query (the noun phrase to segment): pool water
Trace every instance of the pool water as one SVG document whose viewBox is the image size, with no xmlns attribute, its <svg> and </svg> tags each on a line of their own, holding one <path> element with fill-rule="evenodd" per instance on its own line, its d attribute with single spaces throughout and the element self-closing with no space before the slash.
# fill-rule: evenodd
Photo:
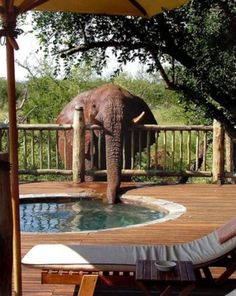
<svg viewBox="0 0 236 296">
<path fill-rule="evenodd" d="M 121 203 L 113 205 L 108 205 L 99 200 L 95 200 L 81 199 L 80 201 L 66 202 L 54 202 L 26 203 L 20 205 L 20 209 L 21 231 L 28 232 L 72 232 L 91 231 L 135 225 L 150 222 L 164 217 L 166 213 L 145 207 Z"/>
</svg>

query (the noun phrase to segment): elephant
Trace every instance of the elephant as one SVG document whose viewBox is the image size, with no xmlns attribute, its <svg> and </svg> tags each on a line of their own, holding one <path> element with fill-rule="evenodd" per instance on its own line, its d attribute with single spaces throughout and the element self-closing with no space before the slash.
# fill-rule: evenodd
<svg viewBox="0 0 236 296">
<path fill-rule="evenodd" d="M 108 203 L 112 204 L 118 201 L 117 192 L 120 187 L 121 179 L 123 144 L 123 136 L 125 139 L 126 150 L 130 149 L 130 136 L 127 135 L 129 128 L 134 124 L 157 124 L 154 116 L 146 103 L 140 97 L 133 95 L 129 92 L 121 87 L 114 84 L 106 84 L 94 89 L 83 92 L 79 94 L 70 102 L 66 105 L 57 118 L 56 122 L 59 124 L 71 124 L 73 120 L 74 107 L 79 106 L 83 107 L 84 113 L 85 124 L 97 124 L 102 128 L 104 137 L 102 142 L 104 146 L 102 153 L 102 157 L 103 169 L 106 165 L 107 171 L 107 199 Z M 85 166 L 86 170 L 90 168 L 91 162 L 91 138 L 91 134 L 88 130 L 85 135 Z M 72 132 L 67 132 L 66 141 L 67 149 L 66 162 L 67 168 L 71 168 L 72 164 Z M 64 159 L 64 141 L 62 133 L 59 133 L 59 155 Z M 97 159 L 97 141 L 92 149 L 95 159 Z M 125 163 L 127 168 L 130 164 L 130 158 L 126 154 Z M 150 140 L 150 144 L 154 143 L 155 139 L 153 135 Z M 95 131 L 93 138 L 97 140 L 97 134 Z M 144 143 L 142 148 L 146 147 L 146 142 Z M 138 151 L 137 142 L 135 151 Z M 96 162 L 94 159 L 94 166 Z"/>
</svg>

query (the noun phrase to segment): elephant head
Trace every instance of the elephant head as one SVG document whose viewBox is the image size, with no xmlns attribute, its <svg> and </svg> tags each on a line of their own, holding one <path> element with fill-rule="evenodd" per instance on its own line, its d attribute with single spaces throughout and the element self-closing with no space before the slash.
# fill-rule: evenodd
<svg viewBox="0 0 236 296">
<path fill-rule="evenodd" d="M 120 186 L 121 179 L 122 161 L 123 138 L 125 135 L 127 130 L 135 123 L 144 124 L 157 124 L 155 118 L 147 105 L 141 98 L 134 96 L 127 91 L 118 86 L 112 84 L 108 84 L 95 89 L 80 94 L 69 103 L 61 112 L 57 119 L 57 123 L 73 123 L 73 114 L 75 106 L 78 105 L 82 106 L 84 109 L 85 124 L 94 123 L 101 126 L 105 137 L 105 160 L 107 171 L 107 197 L 108 203 L 114 203 L 117 199 L 117 192 Z M 91 144 L 89 132 L 88 134 L 87 132 L 85 142 L 85 149 L 87 153 Z M 59 152 L 62 157 L 63 155 L 64 148 L 59 146 Z M 71 154 L 67 158 L 69 167 L 71 167 Z M 70 146 L 68 150 L 72 155 L 71 148 Z M 89 157 L 86 153 L 87 161 L 89 161 Z M 67 135 L 67 138 L 71 144 L 70 138 Z"/>
</svg>

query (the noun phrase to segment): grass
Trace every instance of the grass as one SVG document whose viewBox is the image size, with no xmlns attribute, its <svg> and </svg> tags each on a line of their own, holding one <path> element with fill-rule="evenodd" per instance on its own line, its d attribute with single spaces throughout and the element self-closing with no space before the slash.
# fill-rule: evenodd
<svg viewBox="0 0 236 296">
<path fill-rule="evenodd" d="M 183 116 L 183 109 L 179 106 L 173 105 L 169 105 L 171 106 L 161 106 L 156 109 L 152 110 L 153 113 L 159 125 L 182 125 L 186 124 L 186 121 L 184 117 Z"/>
</svg>

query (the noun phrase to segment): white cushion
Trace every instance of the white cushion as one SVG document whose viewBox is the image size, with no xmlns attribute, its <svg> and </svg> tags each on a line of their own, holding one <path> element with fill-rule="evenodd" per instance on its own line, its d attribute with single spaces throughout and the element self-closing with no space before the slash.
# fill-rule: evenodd
<svg viewBox="0 0 236 296">
<path fill-rule="evenodd" d="M 107 245 L 103 246 L 99 245 L 74 245 L 52 244 L 40 244 L 35 246 L 23 257 L 22 262 L 23 264 L 37 267 L 49 267 L 68 268 L 90 270 L 106 270 L 110 268 L 112 270 L 135 270 L 135 265 L 138 260 L 173 260 L 192 261 L 195 266 L 218 258 L 236 248 L 236 236 L 223 244 L 218 243 L 218 238 L 216 232 L 214 232 L 200 239 L 188 243 L 169 246 L 163 245 Z"/>
</svg>

